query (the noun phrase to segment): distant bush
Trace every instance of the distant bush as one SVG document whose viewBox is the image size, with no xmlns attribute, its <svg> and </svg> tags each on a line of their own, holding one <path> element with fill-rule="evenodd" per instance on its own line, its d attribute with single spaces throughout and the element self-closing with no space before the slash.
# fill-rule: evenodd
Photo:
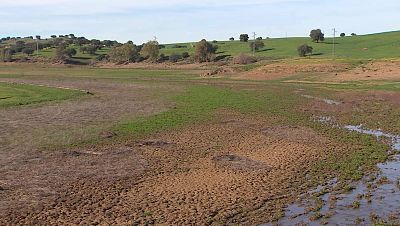
<svg viewBox="0 0 400 226">
<path fill-rule="evenodd" d="M 217 40 L 213 40 L 213 41 L 211 42 L 215 44 L 219 42 Z"/>
<path fill-rule="evenodd" d="M 236 64 L 240 64 L 244 65 L 254 63 L 257 61 L 254 57 L 253 57 L 243 53 L 233 58 L 233 63 Z"/>
<path fill-rule="evenodd" d="M 11 62 L 12 60 L 13 53 L 12 50 L 3 48 L 1 48 L 0 51 L 0 62 Z"/>
<path fill-rule="evenodd" d="M 232 37 L 228 40 L 233 41 L 236 39 L 233 37 Z"/>
<path fill-rule="evenodd" d="M 30 48 L 25 48 L 21 51 L 25 54 L 26 54 L 30 55 L 34 53 L 34 49 Z"/>
<path fill-rule="evenodd" d="M 73 56 L 77 54 L 77 53 L 76 49 L 72 48 L 69 48 L 65 49 L 64 53 L 67 57 L 71 58 Z"/>
<path fill-rule="evenodd" d="M 161 63 L 169 60 L 169 56 L 167 56 L 164 54 L 160 54 L 157 60 L 157 62 Z"/>
<path fill-rule="evenodd" d="M 173 63 L 175 63 L 182 59 L 182 56 L 179 54 L 171 54 L 169 57 L 169 61 Z"/>
<path fill-rule="evenodd" d="M 112 48 L 109 53 L 109 59 L 111 62 L 118 63 L 128 63 L 133 61 L 137 61 L 135 60 L 139 55 L 137 49 L 135 45 L 128 44 L 124 44 L 124 45 L 117 47 Z"/>
<path fill-rule="evenodd" d="M 251 42 L 250 45 L 249 44 L 251 50 L 253 50 L 257 51 L 263 48 L 264 48 L 265 45 L 263 41 L 259 40 L 254 41 L 256 42 Z"/>
<path fill-rule="evenodd" d="M 96 61 L 103 61 L 107 59 L 107 55 L 105 55 L 101 54 L 101 55 L 96 56 Z"/>
<path fill-rule="evenodd" d="M 347 35 L 345 33 L 341 33 L 340 36 L 341 37 L 345 37 Z"/>
<path fill-rule="evenodd" d="M 187 52 L 183 52 L 182 54 L 182 58 L 184 58 L 185 59 L 190 57 L 189 53 Z"/>
<path fill-rule="evenodd" d="M 208 62 L 212 61 L 215 57 L 215 54 L 218 47 L 213 45 L 205 40 L 205 39 L 202 40 L 196 44 L 195 55 L 195 60 L 200 63 L 204 62 Z"/>
<path fill-rule="evenodd" d="M 140 54 L 146 58 L 150 61 L 153 62 L 157 62 L 155 61 L 159 60 L 159 45 L 157 41 L 150 41 L 146 43 L 145 43 L 142 48 L 140 52 Z"/>
<path fill-rule="evenodd" d="M 351 36 L 357 36 L 357 34 L 355 33 L 351 33 Z"/>
<path fill-rule="evenodd" d="M 312 47 L 307 45 L 308 44 L 304 44 L 300 46 L 299 46 L 297 50 L 298 50 L 299 56 L 304 57 L 308 54 L 312 54 L 313 50 L 313 48 Z"/>
<path fill-rule="evenodd" d="M 170 47 L 172 48 L 186 48 L 186 46 L 178 45 L 179 44 L 175 44 Z"/>
<path fill-rule="evenodd" d="M 259 37 L 255 40 L 263 40 L 263 38 L 261 37 Z"/>
</svg>

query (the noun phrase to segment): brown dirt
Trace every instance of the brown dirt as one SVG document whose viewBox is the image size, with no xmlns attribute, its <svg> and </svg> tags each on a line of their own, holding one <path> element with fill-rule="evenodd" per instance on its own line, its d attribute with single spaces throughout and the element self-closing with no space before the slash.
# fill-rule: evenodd
<svg viewBox="0 0 400 226">
<path fill-rule="evenodd" d="M 26 159 L 20 167 L 5 169 L 10 172 L 3 182 L 4 189 L 0 194 L 2 216 L 0 222 L 20 224 L 89 224 L 94 223 L 127 225 L 138 224 L 164 224 L 168 225 L 209 224 L 215 225 L 240 223 L 251 224 L 266 222 L 281 214 L 283 207 L 298 194 L 308 189 L 307 176 L 308 170 L 332 151 L 343 148 L 309 128 L 271 125 L 268 118 L 250 117 L 231 112 L 223 111 L 220 115 L 220 120 L 206 124 L 190 126 L 181 130 L 158 135 L 140 142 L 129 142 L 124 145 L 107 147 L 99 149 L 69 150 L 59 154 L 39 153 Z"/>
<path fill-rule="evenodd" d="M 377 80 L 381 80 L 400 81 L 400 61 L 396 60 L 388 60 L 386 61 L 376 61 L 364 64 L 354 69 L 345 72 L 341 72 L 331 76 L 324 77 L 324 81 L 342 82 L 349 81 L 356 81 Z"/>
<path fill-rule="evenodd" d="M 325 62 L 313 63 L 306 63 L 302 62 L 298 63 L 295 61 L 293 62 L 282 62 L 272 63 L 255 69 L 247 72 L 242 73 L 234 77 L 238 79 L 261 80 L 275 80 L 289 77 L 300 74 L 309 73 L 327 73 L 338 72 L 344 70 L 350 66 L 344 63 L 329 63 Z"/>
</svg>

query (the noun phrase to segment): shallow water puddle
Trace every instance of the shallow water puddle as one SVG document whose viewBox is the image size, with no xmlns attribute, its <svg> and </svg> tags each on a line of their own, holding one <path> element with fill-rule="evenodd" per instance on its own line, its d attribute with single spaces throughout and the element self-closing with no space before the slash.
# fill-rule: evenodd
<svg viewBox="0 0 400 226">
<path fill-rule="evenodd" d="M 342 104 L 340 102 L 325 98 L 321 98 L 312 96 L 310 95 L 302 94 L 301 96 L 309 99 L 313 99 L 325 102 L 326 104 L 333 105 L 338 105 Z"/>
<path fill-rule="evenodd" d="M 332 180 L 324 186 L 320 186 L 316 189 L 305 194 L 301 197 L 297 203 L 291 205 L 286 209 L 285 216 L 276 223 L 279 225 L 322 225 L 371 225 L 377 222 L 385 222 L 392 225 L 400 224 L 400 155 L 394 155 L 387 163 L 377 164 L 380 171 L 377 175 L 371 175 L 358 182 L 353 183 L 348 189 L 347 193 L 335 191 L 335 187 L 338 185 L 336 180 Z M 378 130 L 365 129 L 362 125 L 356 126 L 349 125 L 344 127 L 347 130 L 375 136 L 378 139 L 385 138 L 390 140 L 392 145 L 393 151 L 400 152 L 400 136 L 394 135 Z M 318 121 L 332 125 L 333 119 L 329 117 L 321 117 L 316 120 Z M 275 224 L 265 224 L 269 226 Z"/>
</svg>

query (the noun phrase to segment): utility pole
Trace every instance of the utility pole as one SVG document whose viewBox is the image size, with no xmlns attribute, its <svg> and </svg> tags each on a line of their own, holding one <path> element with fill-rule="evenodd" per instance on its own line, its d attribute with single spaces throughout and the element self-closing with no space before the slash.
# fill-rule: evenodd
<svg viewBox="0 0 400 226">
<path fill-rule="evenodd" d="M 256 48 L 256 34 L 257 33 L 253 32 L 253 41 L 254 39 L 253 48 L 253 56 L 255 56 Z"/>
<path fill-rule="evenodd" d="M 332 55 L 334 60 L 335 58 L 335 50 L 336 52 L 335 47 L 335 43 L 336 33 L 337 31 L 334 27 L 333 32 L 333 44 Z"/>
<path fill-rule="evenodd" d="M 36 55 L 39 56 L 39 41 L 37 38 L 36 43 L 37 45 L 36 46 L 37 48 Z"/>
</svg>

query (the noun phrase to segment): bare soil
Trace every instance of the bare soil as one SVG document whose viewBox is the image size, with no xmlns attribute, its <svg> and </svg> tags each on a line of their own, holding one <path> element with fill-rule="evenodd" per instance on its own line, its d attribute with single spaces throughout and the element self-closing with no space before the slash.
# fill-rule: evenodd
<svg viewBox="0 0 400 226">
<path fill-rule="evenodd" d="M 63 224 L 94 223 L 127 225 L 138 224 L 207 224 L 238 223 L 251 224 L 267 222 L 280 216 L 286 203 L 294 199 L 296 195 L 307 190 L 310 185 L 307 180 L 308 171 L 315 163 L 329 155 L 320 149 L 323 145 L 328 152 L 343 148 L 309 128 L 271 125 L 270 119 L 246 116 L 232 112 L 222 111 L 219 120 L 206 124 L 190 126 L 182 130 L 154 136 L 139 142 L 135 141 L 107 147 L 70 150 L 58 153 L 38 153 L 34 156 L 26 157 L 24 161 L 2 170 L 9 172 L 2 184 L 1 199 L 2 223 L 29 224 Z"/>
<path fill-rule="evenodd" d="M 367 63 L 348 71 L 342 72 L 336 74 L 331 76 L 328 76 L 323 80 L 337 82 L 354 81 L 381 80 L 398 81 L 400 80 L 400 61 L 396 60 L 389 60 L 387 61 L 375 61 Z"/>
<path fill-rule="evenodd" d="M 302 63 L 290 62 L 292 63 L 282 62 L 276 62 L 255 69 L 247 72 L 242 73 L 234 77 L 238 79 L 261 80 L 276 80 L 290 77 L 295 75 L 307 73 L 334 73 L 348 69 L 350 67 L 348 64 L 336 62 L 308 63 L 300 62 Z"/>
</svg>

